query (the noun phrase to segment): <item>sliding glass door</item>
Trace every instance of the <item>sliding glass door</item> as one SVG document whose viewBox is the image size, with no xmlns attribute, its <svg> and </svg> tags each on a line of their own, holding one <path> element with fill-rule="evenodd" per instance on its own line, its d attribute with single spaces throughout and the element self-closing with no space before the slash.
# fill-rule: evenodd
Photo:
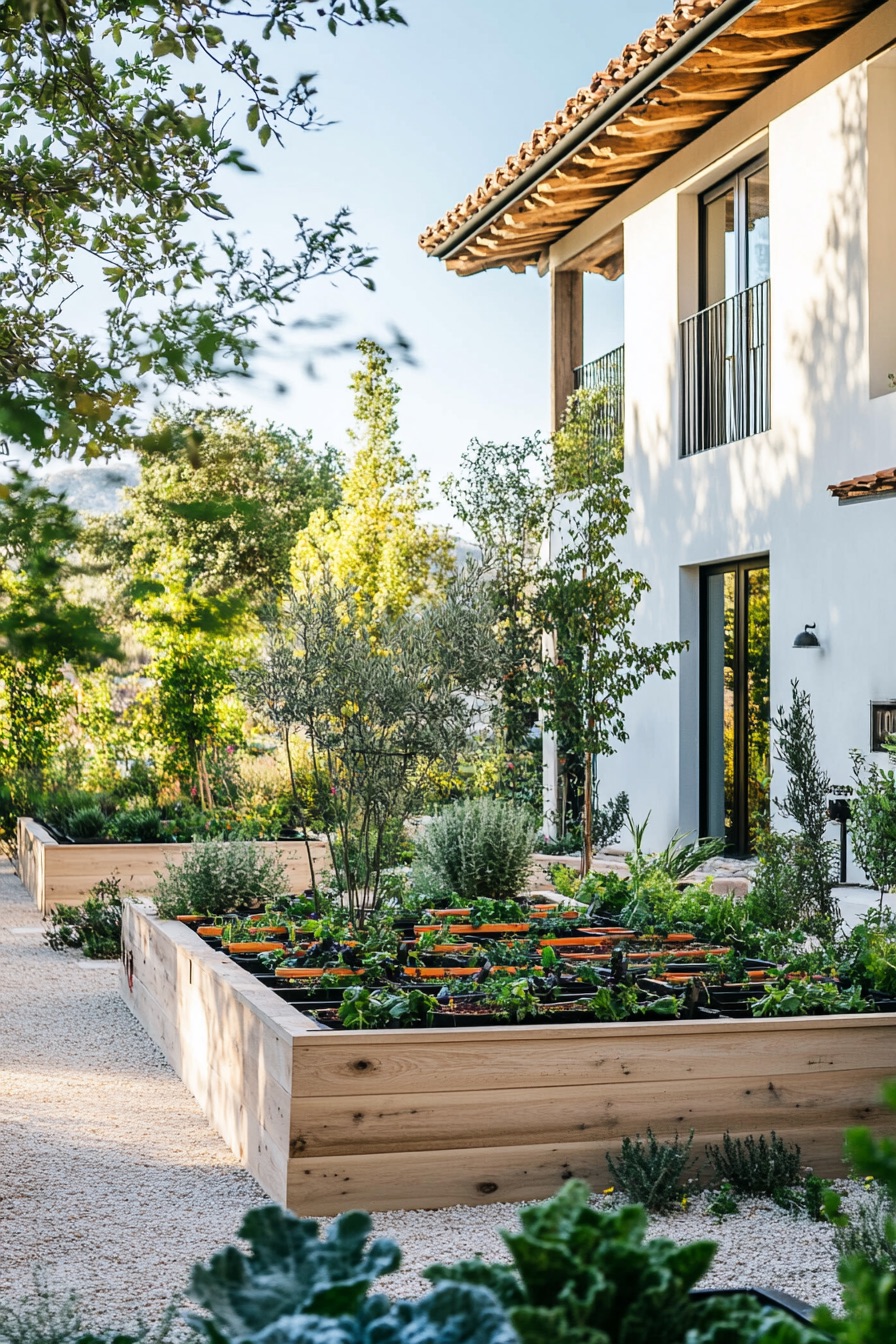
<svg viewBox="0 0 896 1344">
<path fill-rule="evenodd" d="M 701 834 L 723 837 L 731 854 L 752 853 L 756 828 L 767 814 L 769 763 L 769 571 L 767 558 L 709 566 L 701 572 Z"/>
</svg>

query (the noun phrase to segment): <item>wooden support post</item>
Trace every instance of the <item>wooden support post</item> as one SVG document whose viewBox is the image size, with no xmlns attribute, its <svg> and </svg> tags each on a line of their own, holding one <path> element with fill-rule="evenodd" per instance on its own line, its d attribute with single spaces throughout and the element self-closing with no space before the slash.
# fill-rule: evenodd
<svg viewBox="0 0 896 1344">
<path fill-rule="evenodd" d="M 568 400 L 574 389 L 574 371 L 584 361 L 583 308 L 583 273 L 574 271 L 551 271 L 551 302 L 552 430 L 558 429 L 564 417 Z"/>
<path fill-rule="evenodd" d="M 574 370 L 584 362 L 583 305 L 583 272 L 552 270 L 551 276 L 551 431 L 559 430 L 565 415 L 568 401 L 574 390 Z M 560 810 L 559 783 L 556 735 L 545 731 L 543 735 L 543 814 L 545 834 L 554 837 L 558 832 L 557 826 Z M 547 555 L 550 554 L 552 538 L 546 538 Z M 545 656 L 552 656 L 547 641 L 545 647 Z"/>
</svg>

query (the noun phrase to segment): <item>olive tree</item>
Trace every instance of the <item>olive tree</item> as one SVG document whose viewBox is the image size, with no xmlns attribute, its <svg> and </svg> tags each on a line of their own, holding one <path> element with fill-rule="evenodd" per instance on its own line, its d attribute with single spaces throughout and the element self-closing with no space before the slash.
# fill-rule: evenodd
<svg viewBox="0 0 896 1344">
<path fill-rule="evenodd" d="M 238 687 L 251 709 L 267 716 L 288 743 L 290 733 L 303 732 L 309 745 L 313 769 L 328 804 L 328 837 L 334 868 L 352 920 L 360 924 L 381 902 L 383 869 L 388 863 L 390 838 L 426 803 L 445 767 L 451 765 L 468 737 L 477 697 L 492 689 L 496 653 L 489 608 L 476 573 L 466 572 L 452 579 L 442 597 L 379 622 L 374 641 L 354 591 L 317 572 L 299 587 L 282 610 L 268 619 L 265 649 L 260 662 L 238 674 Z"/>
</svg>

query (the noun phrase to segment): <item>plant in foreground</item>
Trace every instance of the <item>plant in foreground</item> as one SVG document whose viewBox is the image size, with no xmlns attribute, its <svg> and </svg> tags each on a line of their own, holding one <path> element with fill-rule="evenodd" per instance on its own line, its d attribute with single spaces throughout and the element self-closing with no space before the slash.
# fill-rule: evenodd
<svg viewBox="0 0 896 1344">
<path fill-rule="evenodd" d="M 501 1302 L 521 1344 L 617 1344 L 753 1344 L 761 1339 L 768 1344 L 820 1344 L 820 1335 L 743 1295 L 693 1300 L 688 1291 L 704 1276 L 716 1252 L 713 1241 L 698 1241 L 680 1247 L 668 1239 L 645 1240 L 647 1213 L 637 1205 L 608 1211 L 590 1207 L 588 1186 L 572 1178 L 549 1202 L 520 1211 L 520 1230 L 501 1234 L 512 1258 L 512 1265 L 497 1265 L 475 1260 L 431 1268 L 423 1275 L 436 1284 L 486 1288 Z"/>
<path fill-rule="evenodd" d="M 896 1203 L 887 1188 L 871 1184 L 863 1194 L 860 1204 L 849 1217 L 838 1217 L 834 1235 L 835 1244 L 840 1255 L 845 1258 L 861 1257 L 879 1272 L 896 1276 L 896 1237 L 892 1234 L 896 1223 Z"/>
<path fill-rule="evenodd" d="M 633 1139 L 624 1137 L 618 1156 L 607 1155 L 607 1162 L 615 1184 L 633 1200 L 643 1204 L 651 1212 L 663 1213 L 671 1211 L 680 1201 L 682 1193 L 681 1178 L 690 1158 L 693 1139 L 693 1129 L 685 1142 L 680 1140 L 677 1131 L 672 1142 L 659 1141 L 649 1126 L 644 1139 L 639 1135 Z"/>
<path fill-rule="evenodd" d="M 44 933 L 45 942 L 54 950 L 79 949 L 89 959 L 115 959 L 119 957 L 121 942 L 122 912 L 121 880 L 117 875 L 97 882 L 84 904 L 76 907 L 57 907 L 49 916 L 50 927 Z"/>
<path fill-rule="evenodd" d="M 764 1134 L 755 1139 L 751 1134 L 743 1138 L 733 1138 L 728 1131 L 724 1134 L 722 1145 L 707 1145 L 706 1152 L 719 1182 L 727 1181 L 736 1193 L 746 1195 L 773 1196 L 777 1190 L 798 1184 L 800 1180 L 800 1147 L 784 1142 L 773 1130 L 767 1140 Z"/>
<path fill-rule="evenodd" d="M 866 1247 L 856 1247 L 858 1254 L 847 1254 L 840 1262 L 838 1276 L 843 1287 L 844 1318 L 835 1318 L 828 1308 L 821 1307 L 816 1314 L 817 1325 L 840 1344 L 891 1344 L 896 1335 L 896 1269 L 893 1265 L 893 1248 L 896 1244 L 896 1218 L 883 1213 L 883 1236 L 891 1249 L 885 1258 L 879 1252 L 870 1255 Z M 867 1128 L 854 1128 L 846 1131 L 846 1150 L 855 1170 L 863 1172 L 877 1181 L 889 1200 L 891 1211 L 896 1205 L 896 1139 L 891 1137 L 875 1138 Z M 826 1210 L 830 1221 L 842 1223 L 840 1196 L 830 1191 L 826 1199 Z M 896 1083 L 891 1081 L 884 1088 L 884 1099 L 891 1110 L 896 1110 Z"/>
<path fill-rule="evenodd" d="M 439 1287 L 415 1302 L 392 1302 L 387 1296 L 368 1292 L 378 1277 L 395 1271 L 401 1263 L 400 1249 L 388 1238 L 368 1242 L 373 1222 L 365 1212 L 348 1212 L 336 1218 L 321 1239 L 318 1222 L 298 1218 L 275 1206 L 250 1211 L 239 1232 L 249 1246 L 248 1252 L 230 1246 L 215 1254 L 208 1265 L 194 1267 L 189 1294 L 205 1314 L 188 1313 L 187 1322 L 210 1344 L 251 1340 L 287 1344 L 386 1344 L 516 1344 L 514 1333 L 493 1294 L 475 1286 Z"/>
<path fill-rule="evenodd" d="M 709 1240 L 679 1246 L 666 1238 L 646 1240 L 647 1213 L 637 1205 L 609 1211 L 592 1207 L 587 1185 L 571 1178 L 551 1201 L 522 1209 L 518 1230 L 501 1233 L 512 1263 L 495 1265 L 481 1259 L 432 1267 L 423 1274 L 436 1288 L 416 1301 L 395 1301 L 370 1291 L 377 1279 L 400 1268 L 400 1249 L 390 1239 L 369 1240 L 373 1222 L 365 1212 L 345 1213 L 334 1219 L 322 1237 L 318 1222 L 298 1218 L 276 1205 L 251 1210 L 238 1231 L 243 1245 L 227 1247 L 193 1270 L 188 1294 L 203 1314 L 183 1313 L 184 1322 L 207 1344 L 543 1344 L 547 1338 L 554 1344 L 891 1344 L 896 1335 L 896 1273 L 865 1251 L 844 1256 L 838 1271 L 844 1290 L 845 1317 L 819 1307 L 810 1326 L 745 1294 L 690 1296 L 711 1263 L 717 1247 Z M 58 1307 L 39 1302 L 32 1311 L 0 1306 L 0 1344 L 145 1344 L 147 1332 L 100 1335 L 84 1333 L 70 1297 Z M 896 1139 L 874 1139 L 866 1128 L 847 1132 L 847 1146 L 855 1167 L 874 1176 L 892 1204 L 896 1199 Z M 829 1217 L 837 1221 L 839 1197 L 829 1190 L 825 1200 Z M 891 1245 L 896 1239 L 896 1223 L 885 1215 L 884 1236 Z M 896 1111 L 896 1083 L 884 1090 L 889 1105 Z"/>
</svg>

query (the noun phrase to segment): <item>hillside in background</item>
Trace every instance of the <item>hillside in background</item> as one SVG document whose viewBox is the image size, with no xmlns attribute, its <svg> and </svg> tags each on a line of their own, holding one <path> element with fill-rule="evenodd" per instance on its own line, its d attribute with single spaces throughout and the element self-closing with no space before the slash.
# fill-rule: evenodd
<svg viewBox="0 0 896 1344">
<path fill-rule="evenodd" d="M 70 506 L 81 513 L 118 513 L 122 507 L 122 492 L 125 487 L 136 485 L 139 479 L 139 463 L 122 459 L 111 462 L 95 462 L 90 464 L 54 465 L 39 473 L 43 483 L 56 494 L 64 493 Z"/>
</svg>

